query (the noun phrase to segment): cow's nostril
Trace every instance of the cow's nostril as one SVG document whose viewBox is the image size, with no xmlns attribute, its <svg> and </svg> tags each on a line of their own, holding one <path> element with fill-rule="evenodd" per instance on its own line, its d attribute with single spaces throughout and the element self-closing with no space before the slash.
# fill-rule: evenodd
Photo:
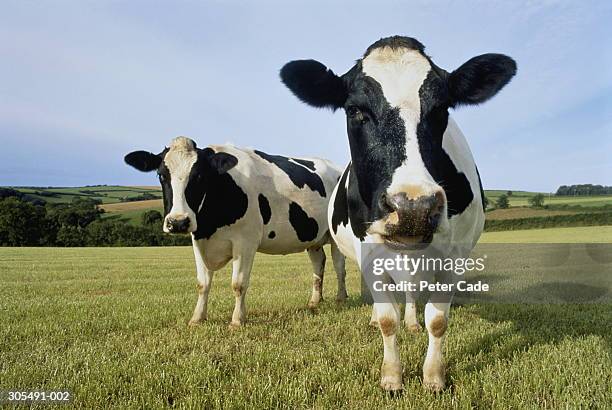
<svg viewBox="0 0 612 410">
<path fill-rule="evenodd" d="M 441 214 L 436 212 L 436 213 L 433 214 L 429 216 L 428 221 L 431 227 L 431 228 L 435 230 L 438 226 L 440 221 Z"/>
<path fill-rule="evenodd" d="M 396 208 L 393 204 L 390 197 L 384 192 L 380 195 L 379 200 L 379 205 L 380 209 L 386 212 L 392 212 L 396 210 Z"/>
</svg>

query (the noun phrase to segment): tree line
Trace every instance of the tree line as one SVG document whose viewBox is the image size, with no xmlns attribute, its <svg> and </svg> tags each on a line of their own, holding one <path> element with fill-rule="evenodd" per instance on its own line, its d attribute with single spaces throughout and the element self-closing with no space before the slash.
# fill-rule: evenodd
<svg viewBox="0 0 612 410">
<path fill-rule="evenodd" d="M 607 195 L 612 195 L 612 186 L 607 186 L 588 184 L 579 184 L 577 185 L 563 185 L 558 188 L 555 195 L 562 196 L 584 196 Z"/>
<path fill-rule="evenodd" d="M 144 212 L 140 225 L 133 225 L 121 220 L 102 218 L 104 212 L 97 207 L 101 202 L 95 199 L 75 197 L 71 203 L 52 204 L 33 198 L 10 189 L 1 189 L 0 194 L 0 246 L 153 246 L 186 245 L 191 244 L 191 238 L 187 236 L 173 236 L 163 233 L 161 227 L 162 215 L 156 210 Z"/>
</svg>

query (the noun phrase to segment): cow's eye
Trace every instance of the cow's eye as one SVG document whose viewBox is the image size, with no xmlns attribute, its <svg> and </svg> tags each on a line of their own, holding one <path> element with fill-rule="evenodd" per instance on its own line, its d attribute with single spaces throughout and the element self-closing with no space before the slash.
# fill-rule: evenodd
<svg viewBox="0 0 612 410">
<path fill-rule="evenodd" d="M 363 111 L 357 107 L 355 106 L 349 106 L 346 111 L 348 116 L 351 120 L 357 121 L 358 123 L 363 125 L 364 124 L 370 121 L 370 118 L 368 113 Z"/>
</svg>

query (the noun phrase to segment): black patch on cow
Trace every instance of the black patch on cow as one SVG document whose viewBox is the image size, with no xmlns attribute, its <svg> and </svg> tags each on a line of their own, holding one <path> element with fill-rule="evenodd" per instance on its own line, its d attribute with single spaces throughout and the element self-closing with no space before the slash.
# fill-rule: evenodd
<svg viewBox="0 0 612 410">
<path fill-rule="evenodd" d="M 358 180 L 352 168 L 348 178 L 347 206 L 353 233 L 356 237 L 363 241 L 367 234 L 369 215 L 380 214 L 378 205 L 372 211 L 363 200 L 360 194 Z"/>
<path fill-rule="evenodd" d="M 275 231 L 270 231 L 268 235 L 269 240 L 270 239 L 274 239 L 276 235 Z"/>
<path fill-rule="evenodd" d="M 158 178 L 161 186 L 162 190 L 164 209 L 164 219 L 171 210 L 172 206 L 173 191 L 171 184 L 171 176 L 169 170 L 166 166 L 163 160 L 165 155 L 168 151 L 168 148 L 166 148 L 159 154 L 162 159 L 159 167 L 157 171 Z"/>
<path fill-rule="evenodd" d="M 212 168 L 208 161 L 203 161 L 200 154 L 198 160 L 192 169 L 189 182 L 186 189 L 186 197 L 188 204 L 197 214 L 197 230 L 193 234 L 195 239 L 208 239 L 220 228 L 234 223 L 245 215 L 248 207 L 248 197 L 242 188 L 237 184 L 229 173 L 218 174 L 218 170 Z M 200 212 L 197 211 L 202 198 L 204 198 Z"/>
<path fill-rule="evenodd" d="M 344 226 L 348 225 L 349 218 L 347 204 L 347 197 L 346 182 L 349 171 L 351 166 L 350 162 L 344 171 L 341 176 L 337 186 L 336 195 L 334 200 L 333 211 L 331 220 L 332 224 L 332 229 L 334 233 L 338 233 L 337 232 L 338 225 L 343 224 Z"/>
<path fill-rule="evenodd" d="M 357 231 L 362 238 L 367 227 L 361 225 L 369 221 L 373 221 L 383 218 L 390 210 L 379 206 L 380 199 L 391 183 L 393 174 L 406 158 L 405 143 L 405 127 L 398 108 L 391 107 L 384 96 L 381 86 L 376 80 L 363 74 L 360 61 L 345 77 L 351 91 L 345 106 L 347 126 L 351 156 L 351 168 L 347 200 L 352 229 Z M 365 209 L 359 208 L 365 205 Z"/>
<path fill-rule="evenodd" d="M 289 209 L 289 220 L 295 231 L 299 240 L 303 242 L 309 242 L 315 239 L 318 234 L 318 225 L 315 219 L 308 216 L 308 214 L 303 210 L 301 206 L 294 202 L 291 202 Z"/>
<path fill-rule="evenodd" d="M 302 188 L 307 185 L 312 190 L 318 192 L 322 197 L 326 197 L 326 193 L 324 185 L 319 175 L 304 168 L 304 167 L 290 161 L 289 158 L 277 155 L 270 155 L 258 150 L 254 150 L 255 153 L 265 160 L 276 165 L 280 169 L 287 174 L 290 179 L 297 187 Z"/>
<path fill-rule="evenodd" d="M 301 159 L 293 158 L 291 158 L 293 161 L 298 163 L 306 167 L 312 171 L 316 171 L 315 166 L 313 161 Z"/>
<path fill-rule="evenodd" d="M 264 225 L 269 223 L 269 222 L 271 218 L 271 210 L 268 199 L 262 194 L 260 193 L 258 196 L 258 200 L 260 212 Z"/>
<path fill-rule="evenodd" d="M 477 166 L 475 166 L 476 171 L 478 178 L 480 192 L 483 209 L 483 211 L 486 211 L 486 207 L 485 196 L 484 192 L 483 187 Z"/>
<path fill-rule="evenodd" d="M 440 106 L 437 102 L 446 100 L 448 92 L 443 81 L 434 71 L 430 71 L 419 91 L 421 106 L 421 114 L 420 121 L 417 127 L 417 138 L 421 157 L 429 173 L 444 190 L 447 198 L 447 208 L 449 217 L 463 212 L 472 201 L 474 197 L 469 181 L 464 173 L 458 171 L 451 159 L 442 146 L 444 133 L 448 124 L 448 110 L 444 105 Z"/>
</svg>

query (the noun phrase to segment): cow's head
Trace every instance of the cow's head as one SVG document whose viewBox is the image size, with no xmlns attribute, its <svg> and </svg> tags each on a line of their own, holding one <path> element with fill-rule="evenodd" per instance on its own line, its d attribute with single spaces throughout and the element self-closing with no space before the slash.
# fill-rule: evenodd
<svg viewBox="0 0 612 410">
<path fill-rule="evenodd" d="M 144 151 L 131 152 L 125 156 L 125 162 L 131 166 L 143 172 L 148 172 L 156 170 L 162 187 L 164 206 L 164 217 L 163 230 L 168 233 L 176 233 L 195 232 L 197 228 L 197 214 L 203 205 L 208 187 L 215 183 L 217 177 L 226 172 L 237 164 L 237 158 L 227 153 L 215 153 L 211 148 L 199 149 L 193 140 L 183 137 L 177 137 L 171 142 L 170 147 L 157 154 Z"/>
<path fill-rule="evenodd" d="M 312 60 L 291 61 L 283 67 L 280 74 L 283 82 L 300 100 L 312 106 L 345 109 L 352 165 L 351 170 L 357 180 L 355 189 L 366 209 L 367 233 L 380 236 L 385 241 L 405 243 L 430 241 L 434 232 L 448 226 L 447 190 L 452 188 L 452 181 L 445 181 L 445 167 L 448 157 L 442 148 L 442 138 L 448 122 L 448 109 L 460 105 L 479 104 L 494 96 L 516 73 L 516 64 L 511 58 L 498 54 L 486 54 L 473 58 L 451 73 L 437 67 L 425 53 L 423 45 L 415 39 L 397 36 L 379 40 L 368 48 L 363 57 L 344 75 L 338 76 L 319 62 Z"/>
</svg>

